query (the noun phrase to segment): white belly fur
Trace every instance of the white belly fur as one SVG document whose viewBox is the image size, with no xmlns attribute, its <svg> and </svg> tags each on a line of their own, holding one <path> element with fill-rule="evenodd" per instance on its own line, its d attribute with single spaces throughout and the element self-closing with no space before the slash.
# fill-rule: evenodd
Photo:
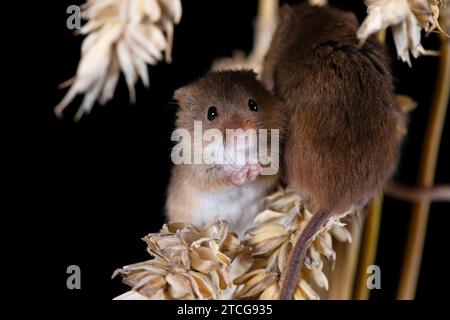
<svg viewBox="0 0 450 320">
<path fill-rule="evenodd" d="M 231 186 L 225 187 L 217 191 L 203 192 L 199 192 L 198 202 L 193 222 L 197 227 L 202 227 L 209 223 L 218 219 L 225 219 L 229 221 L 230 225 L 230 231 L 234 231 L 241 237 L 253 224 L 253 220 L 255 216 L 262 208 L 262 200 L 267 194 L 268 190 L 272 187 L 273 183 L 269 178 L 267 182 L 259 180 L 248 183 L 242 186 Z"/>
</svg>

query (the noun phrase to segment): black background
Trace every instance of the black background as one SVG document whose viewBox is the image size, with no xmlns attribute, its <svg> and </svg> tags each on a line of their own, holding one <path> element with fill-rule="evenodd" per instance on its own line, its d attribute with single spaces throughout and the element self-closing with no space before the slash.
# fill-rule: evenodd
<svg viewBox="0 0 450 320">
<path fill-rule="evenodd" d="M 56 299 L 108 301 L 128 288 L 117 279 L 110 280 L 112 272 L 119 267 L 150 258 L 140 237 L 158 230 L 163 222 L 163 207 L 170 170 L 170 138 L 174 117 L 165 107 L 175 89 L 188 82 L 194 80 L 208 70 L 214 58 L 229 55 L 236 49 L 250 50 L 252 45 L 252 28 L 258 1 L 202 0 L 183 0 L 183 20 L 176 26 L 172 65 L 162 64 L 150 68 L 151 89 L 146 89 L 139 83 L 137 87 L 137 104 L 130 107 L 125 82 L 120 80 L 114 100 L 104 107 L 96 106 L 91 114 L 75 125 L 70 119 L 81 99 L 77 99 L 68 110 L 66 120 L 57 120 L 52 110 L 66 92 L 57 88 L 58 84 L 72 77 L 76 70 L 82 38 L 66 28 L 66 7 L 82 1 L 55 1 L 43 5 L 35 17 L 38 21 L 37 27 L 28 29 L 29 61 L 35 68 L 18 87 L 15 104 L 20 105 L 21 123 L 12 133 L 25 138 L 24 143 L 14 145 L 22 153 L 18 161 L 22 166 L 13 187 L 26 196 L 17 200 L 11 214 L 16 215 L 27 230 L 22 232 L 26 245 L 21 245 L 20 252 L 38 265 L 40 274 L 36 276 Z M 418 108 L 411 114 L 409 134 L 404 144 L 402 160 L 395 179 L 410 184 L 415 183 L 424 131 L 438 66 L 438 59 L 434 57 L 423 57 L 413 61 L 413 69 L 395 59 L 396 55 L 389 34 L 388 43 L 391 49 L 398 93 L 409 95 L 419 102 Z M 394 299 L 405 243 L 405 233 L 408 227 L 410 204 L 386 198 L 382 223 L 377 261 L 382 271 L 382 289 L 372 293 L 372 298 L 379 300 Z M 446 269 L 449 217 L 449 204 L 432 204 L 425 250 L 417 294 L 418 299 L 444 298 L 448 281 Z M 436 176 L 436 183 L 450 182 L 449 128 L 447 116 Z M 66 267 L 72 264 L 80 265 L 82 272 L 82 289 L 69 291 L 66 287 Z M 338 7 L 352 10 L 363 20 L 365 12 L 363 1 L 342 1 L 330 1 Z M 424 42 L 426 49 L 437 49 L 439 44 L 435 35 L 431 35 Z"/>
</svg>

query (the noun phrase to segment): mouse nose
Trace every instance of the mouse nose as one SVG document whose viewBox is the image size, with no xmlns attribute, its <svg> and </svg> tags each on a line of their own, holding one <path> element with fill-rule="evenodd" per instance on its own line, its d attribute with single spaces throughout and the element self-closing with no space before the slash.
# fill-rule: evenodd
<svg viewBox="0 0 450 320">
<path fill-rule="evenodd" d="M 244 131 L 250 129 L 255 129 L 255 125 L 252 121 L 248 119 L 244 119 L 241 117 L 237 115 L 233 115 L 225 125 L 226 129 L 243 129 Z"/>
<path fill-rule="evenodd" d="M 255 127 L 254 123 L 250 120 L 249 121 L 248 119 L 244 121 L 243 129 L 245 130 L 250 129 L 255 129 Z"/>
</svg>

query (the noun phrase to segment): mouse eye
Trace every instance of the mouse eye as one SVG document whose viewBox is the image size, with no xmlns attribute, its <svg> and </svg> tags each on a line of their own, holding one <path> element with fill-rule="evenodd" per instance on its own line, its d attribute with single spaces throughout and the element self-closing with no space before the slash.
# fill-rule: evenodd
<svg viewBox="0 0 450 320">
<path fill-rule="evenodd" d="M 217 108 L 214 106 L 210 106 L 208 110 L 208 113 L 207 114 L 208 120 L 212 121 L 213 120 L 217 118 L 219 114 L 218 113 Z"/>
<path fill-rule="evenodd" d="M 257 112 L 258 111 L 258 107 L 256 103 L 253 99 L 249 99 L 248 101 L 248 105 L 251 111 Z"/>
</svg>

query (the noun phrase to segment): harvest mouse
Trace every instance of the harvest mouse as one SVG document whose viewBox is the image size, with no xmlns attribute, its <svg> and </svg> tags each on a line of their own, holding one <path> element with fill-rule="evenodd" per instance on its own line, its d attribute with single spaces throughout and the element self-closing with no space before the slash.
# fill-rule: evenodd
<svg viewBox="0 0 450 320">
<path fill-rule="evenodd" d="M 230 155 L 237 150 L 246 153 L 250 149 L 258 146 L 258 139 L 243 135 L 243 131 L 248 130 L 275 129 L 281 131 L 284 126 L 284 116 L 278 100 L 256 79 L 256 75 L 251 71 L 242 70 L 238 71 L 222 71 L 209 73 L 197 81 L 175 91 L 174 100 L 178 105 L 176 129 L 189 135 L 181 140 L 185 140 L 196 133 L 196 126 L 201 125 L 201 135 L 211 129 L 218 130 L 223 136 L 224 147 L 218 150 L 226 161 L 222 163 L 205 163 L 205 151 L 209 141 L 202 141 L 196 146 L 194 142 L 186 143 L 192 147 L 187 151 L 190 160 L 192 151 L 200 151 L 203 162 L 174 165 L 168 191 L 166 210 L 168 218 L 173 221 L 183 221 L 192 223 L 196 226 L 201 227 L 215 219 L 227 219 L 230 223 L 230 229 L 241 235 L 251 226 L 254 216 L 261 208 L 261 200 L 275 185 L 279 177 L 278 171 L 268 175 L 260 174 L 264 167 L 256 156 L 238 164 Z M 235 143 L 230 148 L 227 134 L 229 129 L 238 129 L 236 136 L 232 138 Z M 269 136 L 269 142 L 275 137 Z"/>
<path fill-rule="evenodd" d="M 405 119 L 396 102 L 388 58 L 383 45 L 370 38 L 362 47 L 358 47 L 356 35 L 358 24 L 356 17 L 351 13 L 327 7 L 312 7 L 307 5 L 285 6 L 281 7 L 279 23 L 266 58 L 262 79 L 280 98 L 289 116 L 284 162 L 288 184 L 306 197 L 314 213 L 292 250 L 286 272 L 282 279 L 281 299 L 292 299 L 297 281 L 309 244 L 331 216 L 348 210 L 354 205 L 362 205 L 382 188 L 395 169 L 405 125 Z"/>
</svg>

